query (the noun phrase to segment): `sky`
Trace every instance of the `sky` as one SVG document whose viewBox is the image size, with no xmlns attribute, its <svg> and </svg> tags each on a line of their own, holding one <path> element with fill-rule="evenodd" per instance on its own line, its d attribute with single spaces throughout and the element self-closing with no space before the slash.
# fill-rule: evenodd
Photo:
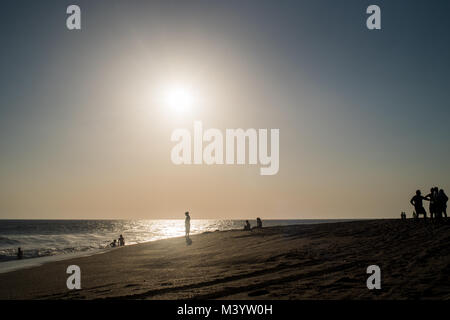
<svg viewBox="0 0 450 320">
<path fill-rule="evenodd" d="M 0 219 L 151 219 L 182 218 L 187 209 L 193 218 L 216 219 L 262 218 L 267 219 L 388 218 L 399 217 L 401 211 L 413 213 L 409 201 L 418 188 L 424 193 L 434 186 L 450 190 L 450 125 L 450 44 L 448 40 L 450 3 L 446 1 L 243 1 L 36 1 L 6 0 L 0 6 Z M 202 122 L 204 128 L 279 129 L 279 172 L 275 175 L 261 176 L 258 165 L 176 165 L 171 161 L 171 133 L 178 128 L 192 129 L 195 120 Z M 193 99 L 185 113 L 177 112 L 161 97 L 172 88 L 184 88 Z M 67 30 L 66 7 L 76 3 L 81 9 L 81 30 Z M 381 7 L 381 30 L 368 30 L 366 9 L 371 3 Z"/>
</svg>

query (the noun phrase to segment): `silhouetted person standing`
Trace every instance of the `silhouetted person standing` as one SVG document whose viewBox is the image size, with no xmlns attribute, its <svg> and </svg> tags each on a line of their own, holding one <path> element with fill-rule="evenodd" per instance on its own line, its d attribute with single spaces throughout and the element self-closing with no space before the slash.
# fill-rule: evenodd
<svg viewBox="0 0 450 320">
<path fill-rule="evenodd" d="M 410 201 L 411 204 L 415 207 L 415 211 L 418 217 L 419 217 L 420 213 L 424 215 L 424 219 L 426 219 L 426 211 L 423 206 L 423 200 L 427 200 L 428 202 L 428 199 L 422 196 L 420 190 L 418 190 L 417 189 L 416 194 Z"/>
<path fill-rule="evenodd" d="M 257 220 L 257 228 L 262 228 L 262 221 L 258 216 L 256 220 Z"/>
<path fill-rule="evenodd" d="M 185 217 L 186 215 L 185 222 L 185 237 L 188 238 L 189 238 L 190 230 L 190 217 L 189 212 L 185 212 Z"/>
<path fill-rule="evenodd" d="M 448 197 L 445 193 L 443 189 L 440 189 L 437 196 L 437 205 L 439 212 L 440 216 L 442 216 L 443 215 L 446 219 L 447 217 L 447 211 L 446 213 L 447 207 Z"/>
<path fill-rule="evenodd" d="M 244 230 L 251 230 L 251 226 L 248 220 L 246 220 L 246 223 L 244 227 Z"/>
<path fill-rule="evenodd" d="M 430 201 L 429 208 L 430 214 L 430 218 L 433 219 L 437 209 L 437 202 L 438 188 L 436 187 L 434 187 L 430 189 L 430 193 L 424 197 L 426 198 Z"/>
<path fill-rule="evenodd" d="M 23 257 L 23 252 L 21 248 L 22 247 L 18 247 L 17 256 L 18 259 L 22 259 Z"/>
</svg>

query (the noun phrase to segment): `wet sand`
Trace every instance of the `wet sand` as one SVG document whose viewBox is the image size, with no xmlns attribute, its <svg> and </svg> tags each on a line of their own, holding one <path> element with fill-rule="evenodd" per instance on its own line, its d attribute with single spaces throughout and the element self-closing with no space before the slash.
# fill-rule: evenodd
<svg viewBox="0 0 450 320">
<path fill-rule="evenodd" d="M 184 237 L 168 239 L 113 249 L 103 254 L 48 263 L 37 267 L 0 274 L 0 299 L 265 299 L 450 299 L 450 222 L 434 223 L 409 220 L 371 220 L 366 221 L 275 227 L 249 231 L 227 231 L 207 233 L 191 236 L 192 244 L 187 246 Z M 73 264 L 81 268 L 81 290 L 68 290 L 66 286 L 66 267 Z M 375 264 L 381 268 L 381 290 L 368 290 L 366 268 Z"/>
</svg>

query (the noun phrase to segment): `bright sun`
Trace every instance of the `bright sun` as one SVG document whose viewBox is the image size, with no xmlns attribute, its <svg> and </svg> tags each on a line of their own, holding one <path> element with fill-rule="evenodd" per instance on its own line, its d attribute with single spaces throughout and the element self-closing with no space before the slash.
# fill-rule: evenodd
<svg viewBox="0 0 450 320">
<path fill-rule="evenodd" d="M 166 90 L 164 98 L 166 104 L 174 113 L 179 115 L 184 114 L 190 111 L 194 103 L 194 97 L 193 92 L 184 87 L 178 86 L 176 87 L 172 87 Z"/>
</svg>

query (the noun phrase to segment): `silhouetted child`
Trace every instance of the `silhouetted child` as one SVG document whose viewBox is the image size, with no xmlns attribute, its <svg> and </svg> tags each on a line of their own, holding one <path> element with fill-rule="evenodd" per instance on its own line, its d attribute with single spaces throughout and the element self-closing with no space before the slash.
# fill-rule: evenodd
<svg viewBox="0 0 450 320">
<path fill-rule="evenodd" d="M 119 246 L 125 246 L 125 241 L 123 235 L 122 237 L 122 233 L 119 238 Z"/>
<path fill-rule="evenodd" d="M 112 243 L 109 245 L 112 247 L 116 247 L 117 243 L 115 238 Z"/>
<path fill-rule="evenodd" d="M 17 255 L 18 259 L 22 259 L 23 257 L 23 252 L 21 248 L 22 247 L 19 247 L 17 253 Z"/>
<path fill-rule="evenodd" d="M 247 230 L 245 231 L 250 230 L 251 230 L 251 226 L 248 220 L 246 220 L 246 224 L 244 226 L 244 230 Z"/>
</svg>

